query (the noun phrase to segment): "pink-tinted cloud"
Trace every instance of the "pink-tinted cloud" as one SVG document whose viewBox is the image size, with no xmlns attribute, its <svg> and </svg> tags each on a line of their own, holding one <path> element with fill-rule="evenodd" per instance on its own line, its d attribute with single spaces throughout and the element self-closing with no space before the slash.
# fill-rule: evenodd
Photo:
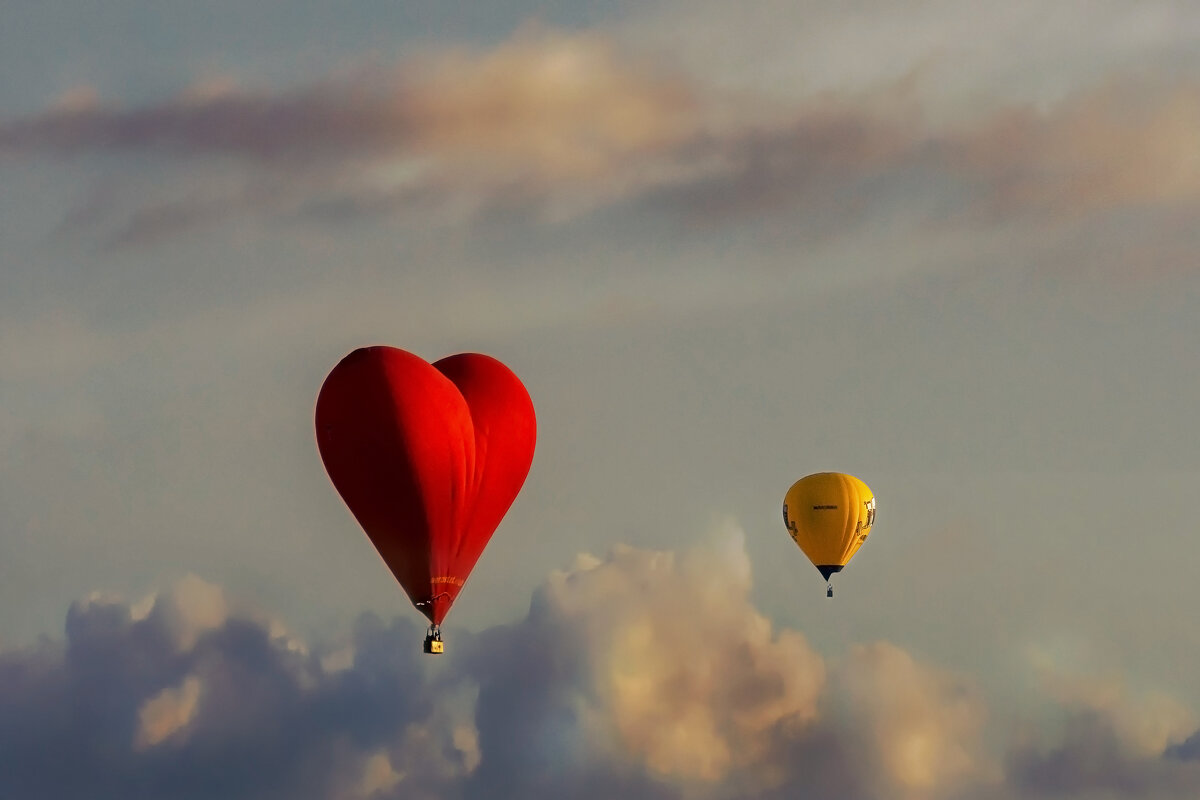
<svg viewBox="0 0 1200 800">
<path fill-rule="evenodd" d="M 1003 219 L 1061 222 L 1128 206 L 1195 204 L 1200 197 L 1198 82 L 1108 79 L 1044 108 L 1006 107 L 934 124 L 922 112 L 919 70 L 875 88 L 774 102 L 765 96 L 732 96 L 595 34 L 566 34 L 530 27 L 494 49 L 431 51 L 391 69 L 367 69 L 287 91 L 252 91 L 227 82 L 207 83 L 155 104 L 123 110 L 82 89 L 38 115 L 0 123 L 0 153 L 72 155 L 116 151 L 163 155 L 186 163 L 176 194 L 135 201 L 110 238 L 117 244 L 145 242 L 233 214 L 338 216 L 382 212 L 434 220 L 517 210 L 530 219 L 555 222 L 617 205 L 707 224 L 775 214 L 842 230 L 868 217 L 928 207 L 939 223 Z M 243 162 L 237 181 L 208 186 L 194 179 L 198 156 L 221 157 L 204 163 L 211 173 L 232 158 Z"/>
<path fill-rule="evenodd" d="M 402 106 L 388 100 L 388 91 L 367 76 L 361 83 L 347 82 L 276 93 L 230 88 L 220 91 L 187 91 L 175 98 L 139 108 L 125 109 L 101 103 L 95 96 L 58 104 L 42 114 L 0 125 L 0 150 L 45 152 L 66 156 L 99 151 L 133 151 L 172 154 L 226 154 L 261 160 L 318 157 L 399 146 L 404 141 L 408 127 Z"/>
<path fill-rule="evenodd" d="M 1052 109 L 1041 111 L 1026 107 L 1004 110 L 952 142 L 961 155 L 958 166 L 985 182 L 994 211 L 1004 214 L 1046 214 L 1072 216 L 1123 206 L 1200 201 L 1200 82 L 1184 82 L 1165 86 L 1116 80 L 1075 94 Z"/>
<path fill-rule="evenodd" d="M 0 123 L 0 153 L 68 156 L 112 152 L 158 155 L 188 167 L 176 196 L 140 204 L 114 237 L 117 244 L 152 240 L 195 223 L 245 211 L 297 213 L 297 206 L 358 212 L 379 209 L 475 209 L 496 201 L 542 204 L 553 197 L 556 216 L 591 207 L 668 180 L 678 169 L 670 152 L 697 134 L 702 121 L 694 89 L 687 81 L 597 35 L 556 33 L 532 27 L 491 51 L 457 50 L 427 53 L 390 69 L 372 68 L 286 91 L 249 90 L 228 82 L 204 84 L 157 103 L 129 109 L 102 102 L 92 90 L 80 89 L 40 114 Z M 198 156 L 240 159 L 253 167 L 242 187 L 195 188 L 193 176 Z"/>
<path fill-rule="evenodd" d="M 0 125 L 0 150 L 45 152 L 65 155 L 108 150 L 230 155 L 261 162 L 330 160 L 401 159 L 414 161 L 383 167 L 395 177 L 431 166 L 450 175 L 470 175 L 472 180 L 577 180 L 599 176 L 640 153 L 673 145 L 692 134 L 697 124 L 695 102 L 687 83 L 636 61 L 600 36 L 559 34 L 533 29 L 489 52 L 461 50 L 427 54 L 389 70 L 373 69 L 285 92 L 252 91 L 227 82 L 203 85 L 158 103 L 130 110 L 104 104 L 92 91 L 79 90 L 41 114 Z"/>
</svg>

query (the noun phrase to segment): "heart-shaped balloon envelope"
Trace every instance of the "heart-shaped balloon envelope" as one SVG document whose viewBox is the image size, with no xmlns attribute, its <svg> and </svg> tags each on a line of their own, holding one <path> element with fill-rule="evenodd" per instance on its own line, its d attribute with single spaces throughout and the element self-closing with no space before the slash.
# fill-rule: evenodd
<svg viewBox="0 0 1200 800">
<path fill-rule="evenodd" d="M 451 356 L 431 364 L 408 352 L 391 347 L 377 346 L 357 349 L 342 359 L 326 378 L 317 399 L 315 417 L 318 448 L 331 481 L 415 606 L 435 625 L 441 624 L 496 528 L 523 485 L 531 464 L 537 435 L 533 403 L 518 377 L 496 359 L 472 352 Z"/>
</svg>

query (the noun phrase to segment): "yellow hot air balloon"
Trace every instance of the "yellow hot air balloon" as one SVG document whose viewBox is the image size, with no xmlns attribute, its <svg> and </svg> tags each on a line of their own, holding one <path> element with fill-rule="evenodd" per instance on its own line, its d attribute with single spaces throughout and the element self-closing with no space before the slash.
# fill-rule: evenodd
<svg viewBox="0 0 1200 800">
<path fill-rule="evenodd" d="M 875 519 L 876 502 L 873 493 L 863 481 L 848 474 L 829 472 L 810 475 L 795 482 L 786 493 L 783 508 L 784 522 L 792 538 L 827 581 L 827 597 L 833 597 L 833 591 L 830 576 L 843 568 L 866 540 Z"/>
</svg>

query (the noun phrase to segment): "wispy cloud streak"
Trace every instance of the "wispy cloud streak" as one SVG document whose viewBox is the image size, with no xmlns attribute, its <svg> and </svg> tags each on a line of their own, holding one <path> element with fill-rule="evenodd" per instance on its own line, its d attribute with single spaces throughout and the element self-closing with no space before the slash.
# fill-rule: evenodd
<svg viewBox="0 0 1200 800">
<path fill-rule="evenodd" d="M 650 59 L 638 58 L 603 36 L 530 29 L 491 51 L 449 50 L 427 54 L 391 70 L 375 69 L 284 92 L 252 91 L 218 83 L 146 107 L 120 110 L 83 91 L 44 113 L 0 124 L 0 153 L 71 155 L 117 151 L 180 157 L 219 156 L 251 164 L 250 187 L 213 194 L 199 190 L 136 210 L 115 238 L 123 243 L 142 241 L 238 210 L 330 216 L 381 212 L 443 215 L 519 209 L 543 220 L 570 218 L 602 207 L 633 203 L 710 222 L 753 215 L 817 211 L 840 194 L 856 193 L 859 214 L 875 211 L 908 192 L 936 196 L 979 219 L 1067 220 L 1126 206 L 1193 204 L 1200 198 L 1200 80 L 1115 77 L 1095 86 L 1080 86 L 1053 105 L 1002 107 L 970 119 L 932 124 L 921 111 L 919 70 L 868 90 L 818 94 L 785 107 L 763 97 L 729 95 Z M 874 191 L 856 191 L 869 180 Z"/>
</svg>

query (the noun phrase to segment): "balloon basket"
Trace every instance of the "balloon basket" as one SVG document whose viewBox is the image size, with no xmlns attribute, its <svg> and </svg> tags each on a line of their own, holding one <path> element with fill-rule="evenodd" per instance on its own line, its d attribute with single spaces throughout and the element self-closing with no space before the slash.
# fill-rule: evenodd
<svg viewBox="0 0 1200 800">
<path fill-rule="evenodd" d="M 444 644 L 440 636 L 440 631 L 431 628 L 424 639 L 423 652 L 427 654 L 444 654 Z"/>
</svg>

